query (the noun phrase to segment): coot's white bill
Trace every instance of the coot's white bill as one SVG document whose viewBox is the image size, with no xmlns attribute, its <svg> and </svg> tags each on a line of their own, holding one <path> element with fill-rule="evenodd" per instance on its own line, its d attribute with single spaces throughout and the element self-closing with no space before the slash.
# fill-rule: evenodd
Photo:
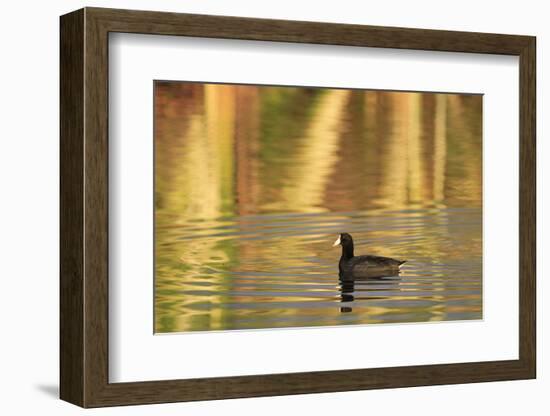
<svg viewBox="0 0 550 416">
<path fill-rule="evenodd" d="M 334 247 L 341 244 L 341 237 L 339 236 L 337 240 L 334 242 L 333 247 Z"/>
</svg>

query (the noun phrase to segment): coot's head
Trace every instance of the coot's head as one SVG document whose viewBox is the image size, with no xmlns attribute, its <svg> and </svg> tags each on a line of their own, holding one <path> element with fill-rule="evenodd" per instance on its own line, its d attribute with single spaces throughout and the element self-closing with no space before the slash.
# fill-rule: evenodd
<svg viewBox="0 0 550 416">
<path fill-rule="evenodd" d="M 351 235 L 347 233 L 343 233 L 339 235 L 338 239 L 334 242 L 333 247 L 340 245 L 341 245 L 345 247 L 349 246 L 353 246 L 353 240 Z"/>
</svg>

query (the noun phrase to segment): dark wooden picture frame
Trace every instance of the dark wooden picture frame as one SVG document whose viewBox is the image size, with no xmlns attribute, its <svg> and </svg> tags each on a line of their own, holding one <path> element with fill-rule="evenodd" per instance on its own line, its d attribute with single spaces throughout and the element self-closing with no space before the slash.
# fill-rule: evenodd
<svg viewBox="0 0 550 416">
<path fill-rule="evenodd" d="M 61 140 L 60 289 L 60 395 L 62 399 L 83 407 L 91 407 L 311 393 L 524 379 L 536 378 L 536 287 L 535 264 L 536 240 L 535 115 L 536 95 L 535 82 L 536 42 L 534 37 L 525 36 L 336 24 L 94 8 L 86 8 L 61 16 L 60 81 Z M 520 177 L 519 196 L 520 200 L 519 301 L 519 360 L 513 360 L 280 374 L 121 383 L 110 383 L 108 377 L 108 107 L 108 34 L 117 32 L 268 41 L 510 55 L 519 56 L 520 75 L 519 130 Z"/>
</svg>

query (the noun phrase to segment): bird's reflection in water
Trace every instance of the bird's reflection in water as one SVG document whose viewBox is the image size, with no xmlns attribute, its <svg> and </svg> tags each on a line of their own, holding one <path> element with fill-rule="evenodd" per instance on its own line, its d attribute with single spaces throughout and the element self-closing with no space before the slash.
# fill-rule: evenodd
<svg viewBox="0 0 550 416">
<path fill-rule="evenodd" d="M 368 288 L 368 282 L 377 281 L 386 283 L 391 285 L 397 283 L 400 279 L 398 271 L 373 270 L 368 273 L 363 273 L 359 276 L 354 275 L 340 274 L 339 279 L 340 300 L 341 304 L 340 311 L 342 313 L 348 313 L 353 311 L 352 305 L 356 298 L 355 295 L 355 288 L 357 283 L 361 288 L 361 292 L 365 292 L 367 295 L 370 290 Z M 365 300 L 370 298 L 369 296 L 365 296 L 357 299 Z"/>
<path fill-rule="evenodd" d="M 350 303 L 354 301 L 355 280 L 340 280 L 340 284 L 341 300 L 342 305 L 340 309 L 342 313 L 352 312 L 352 306 L 344 306 L 345 303 Z"/>
</svg>

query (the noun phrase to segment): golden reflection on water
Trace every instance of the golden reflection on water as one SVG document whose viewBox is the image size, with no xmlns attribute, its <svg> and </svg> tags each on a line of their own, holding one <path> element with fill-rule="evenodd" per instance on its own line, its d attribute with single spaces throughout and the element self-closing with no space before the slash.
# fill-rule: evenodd
<svg viewBox="0 0 550 416">
<path fill-rule="evenodd" d="M 333 89 L 155 82 L 155 332 L 166 332 L 471 319 L 481 319 L 482 98 L 478 95 L 411 93 Z M 330 246 L 339 232 L 351 232 L 356 242 L 356 254 L 378 254 L 409 260 L 399 279 L 357 282 L 344 288 L 338 282 L 337 265 L 340 252 Z"/>
</svg>

